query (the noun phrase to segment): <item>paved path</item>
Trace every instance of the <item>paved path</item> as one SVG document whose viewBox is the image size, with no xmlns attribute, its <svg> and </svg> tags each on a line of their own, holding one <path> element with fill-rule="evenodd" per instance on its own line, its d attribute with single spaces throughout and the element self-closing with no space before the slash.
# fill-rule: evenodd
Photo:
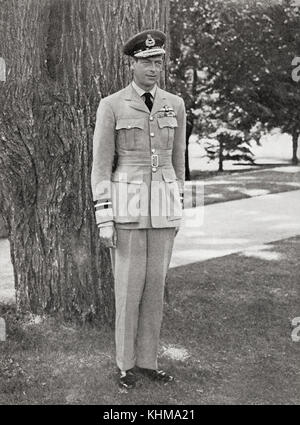
<svg viewBox="0 0 300 425">
<path fill-rule="evenodd" d="M 180 266 L 230 254 L 251 249 L 251 252 L 264 250 L 263 244 L 291 237 L 300 234 L 300 190 L 286 192 L 209 205 L 204 208 L 196 207 L 199 216 L 193 220 L 189 218 L 189 227 L 183 227 L 177 235 L 170 267 Z"/>
<path fill-rule="evenodd" d="M 274 253 L 268 253 L 264 244 L 298 235 L 300 235 L 300 190 L 293 191 L 209 205 L 204 208 L 199 207 L 192 210 L 187 210 L 191 216 L 184 220 L 187 226 L 183 225 L 176 238 L 170 267 L 175 267 L 243 251 L 248 255 L 263 255 L 267 258 L 274 259 Z M 14 299 L 13 274 L 9 256 L 9 241 L 1 239 L 0 244 L 0 301 L 9 301 Z"/>
<path fill-rule="evenodd" d="M 12 265 L 10 259 L 10 248 L 9 243 L 7 239 L 0 239 L 0 301 L 5 302 L 10 302 L 15 300 L 14 282 L 13 275 L 13 270 Z"/>
</svg>

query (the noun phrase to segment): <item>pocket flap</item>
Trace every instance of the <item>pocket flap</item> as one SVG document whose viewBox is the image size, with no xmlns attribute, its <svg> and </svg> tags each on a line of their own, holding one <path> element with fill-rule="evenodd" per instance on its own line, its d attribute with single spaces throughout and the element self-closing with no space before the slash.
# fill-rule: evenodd
<svg viewBox="0 0 300 425">
<path fill-rule="evenodd" d="M 133 184 L 139 184 L 143 183 L 143 181 L 142 176 L 138 176 L 134 173 L 123 171 L 121 172 L 115 172 L 112 176 L 111 180 L 113 181 L 111 182 L 123 182 Z"/>
<path fill-rule="evenodd" d="M 116 130 L 125 129 L 130 129 L 135 128 L 144 129 L 144 118 L 121 118 L 117 120 L 116 126 Z"/>
<path fill-rule="evenodd" d="M 157 118 L 158 122 L 158 124 L 160 128 L 169 127 L 173 128 L 178 127 L 177 119 L 174 117 L 169 117 L 165 116 L 167 117 L 159 117 Z"/>
<path fill-rule="evenodd" d="M 162 174 L 165 182 L 173 182 L 177 180 L 177 178 L 174 169 L 170 168 L 162 168 Z"/>
</svg>

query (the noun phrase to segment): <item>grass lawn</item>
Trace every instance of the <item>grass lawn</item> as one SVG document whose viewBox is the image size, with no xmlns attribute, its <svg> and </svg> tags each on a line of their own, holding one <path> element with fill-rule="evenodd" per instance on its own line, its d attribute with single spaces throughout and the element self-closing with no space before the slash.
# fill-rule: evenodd
<svg viewBox="0 0 300 425">
<path fill-rule="evenodd" d="M 204 204 L 207 205 L 215 203 L 228 201 L 276 193 L 300 189 L 300 167 L 290 166 L 268 168 L 252 171 L 234 171 L 221 173 L 209 172 L 205 172 L 192 176 L 194 180 L 202 181 L 204 186 Z"/>
<path fill-rule="evenodd" d="M 0 342 L 0 404 L 261 404 L 300 404 L 300 375 L 299 366 L 300 344 L 291 340 L 291 319 L 300 316 L 299 261 L 300 236 L 272 244 L 264 255 L 254 256 L 235 254 L 170 270 L 168 275 L 169 301 L 165 308 L 164 321 L 161 336 L 160 366 L 168 370 L 176 376 L 177 382 L 164 386 L 141 379 L 137 388 L 128 392 L 119 390 L 114 380 L 115 374 L 113 332 L 109 329 L 94 329 L 88 326 L 81 328 L 67 324 L 60 324 L 50 319 L 43 321 L 26 321 L 16 318 L 13 307 L 0 305 L 0 317 L 7 319 L 7 342 Z"/>
</svg>

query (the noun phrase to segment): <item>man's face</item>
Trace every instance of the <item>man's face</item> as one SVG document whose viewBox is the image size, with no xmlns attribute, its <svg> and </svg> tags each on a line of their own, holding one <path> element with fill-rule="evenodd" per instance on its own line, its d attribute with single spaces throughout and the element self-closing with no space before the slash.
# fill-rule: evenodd
<svg viewBox="0 0 300 425">
<path fill-rule="evenodd" d="M 147 88 L 151 89 L 158 80 L 161 72 L 163 68 L 163 55 L 158 55 L 146 58 L 141 58 L 133 59 L 131 66 L 133 70 L 134 79 L 137 84 L 143 88 Z"/>
</svg>

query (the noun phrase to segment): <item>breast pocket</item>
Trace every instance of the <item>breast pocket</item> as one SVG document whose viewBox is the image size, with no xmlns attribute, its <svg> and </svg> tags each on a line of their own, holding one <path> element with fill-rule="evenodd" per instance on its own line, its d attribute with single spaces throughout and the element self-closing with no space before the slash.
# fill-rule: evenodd
<svg viewBox="0 0 300 425">
<path fill-rule="evenodd" d="M 173 146 L 175 128 L 178 127 L 177 119 L 174 117 L 169 117 L 165 116 L 167 117 L 159 117 L 157 118 L 158 122 L 158 125 L 160 129 L 160 134 L 161 146 L 159 146 L 163 149 L 171 149 Z"/>
<path fill-rule="evenodd" d="M 116 124 L 117 138 L 117 142 L 118 146 L 122 147 L 128 150 L 135 150 L 142 140 L 144 132 L 145 120 L 144 118 L 119 118 Z"/>
</svg>

